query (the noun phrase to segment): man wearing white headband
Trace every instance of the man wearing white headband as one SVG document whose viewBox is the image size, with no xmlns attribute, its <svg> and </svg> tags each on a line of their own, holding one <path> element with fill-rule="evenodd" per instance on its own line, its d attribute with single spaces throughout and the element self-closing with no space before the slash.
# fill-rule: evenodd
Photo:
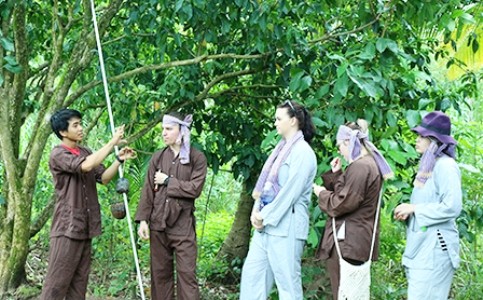
<svg viewBox="0 0 483 300">
<path fill-rule="evenodd" d="M 192 122 L 192 115 L 184 117 L 176 113 L 165 114 L 163 121 L 163 139 L 166 147 L 155 153 L 150 162 L 135 219 L 140 225 L 138 232 L 141 238 L 150 240 L 151 266 L 151 298 L 157 300 L 174 299 L 176 293 L 178 299 L 200 299 L 199 290 L 195 272 L 196 268 L 197 249 L 195 229 L 194 200 L 200 196 L 205 181 L 207 169 L 207 160 L 201 151 L 190 147 L 190 126 Z M 177 290 L 175 294 L 173 254 L 176 256 Z"/>
</svg>

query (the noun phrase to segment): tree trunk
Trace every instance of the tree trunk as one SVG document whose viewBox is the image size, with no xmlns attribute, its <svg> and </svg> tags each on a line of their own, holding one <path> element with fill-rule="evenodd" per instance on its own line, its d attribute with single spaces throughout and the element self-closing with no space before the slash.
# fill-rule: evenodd
<svg viewBox="0 0 483 300">
<path fill-rule="evenodd" d="M 250 216 L 253 205 L 253 200 L 250 194 L 248 193 L 247 184 L 244 182 L 237 210 L 235 215 L 235 219 L 230 231 L 221 248 L 217 255 L 219 259 L 223 259 L 229 262 L 237 258 L 241 260 L 246 257 L 248 250 L 251 233 L 251 229 Z"/>
<path fill-rule="evenodd" d="M 7 216 L 3 222 L 0 234 L 0 243 L 3 247 L 0 250 L 0 295 L 5 292 L 20 285 L 25 279 L 25 263 L 28 253 L 28 243 L 30 235 L 29 224 L 30 224 L 31 200 L 24 197 L 17 192 L 10 189 L 7 201 L 9 204 Z"/>
<path fill-rule="evenodd" d="M 40 229 L 47 219 L 50 210 L 46 210 L 37 223 L 31 225 L 31 218 L 32 200 L 40 162 L 48 137 L 51 133 L 49 122 L 45 116 L 63 106 L 67 95 L 76 77 L 80 72 L 88 67 L 93 56 L 92 50 L 95 44 L 90 21 L 90 7 L 88 1 L 83 1 L 85 22 L 82 31 L 84 42 L 78 42 L 67 60 L 62 56 L 65 37 L 71 25 L 69 21 L 64 28 L 58 18 L 54 20 L 57 28 L 51 50 L 54 54 L 44 81 L 41 86 L 42 90 L 42 97 L 41 106 L 37 113 L 35 125 L 27 146 L 23 153 L 19 153 L 21 127 L 25 119 L 22 113 L 26 87 L 30 70 L 28 63 L 29 55 L 27 44 L 26 25 L 26 5 L 20 2 L 13 6 L 11 20 L 5 22 L 6 28 L 12 28 L 15 42 L 15 56 L 17 61 L 22 67 L 21 71 L 14 73 L 2 70 L 4 81 L 0 88 L 0 147 L 5 176 L 2 188 L 6 199 L 4 204 L 0 206 L 0 273 L 0 300 L 8 290 L 18 287 L 25 278 L 25 264 L 29 250 L 28 245 L 30 236 Z M 122 4 L 123 0 L 112 0 L 99 22 L 99 29 L 102 35 L 112 19 Z M 54 16 L 58 16 L 55 5 L 53 6 Z M 0 57 L 3 57 L 3 50 L 0 46 Z M 65 69 L 64 74 L 59 70 Z"/>
</svg>

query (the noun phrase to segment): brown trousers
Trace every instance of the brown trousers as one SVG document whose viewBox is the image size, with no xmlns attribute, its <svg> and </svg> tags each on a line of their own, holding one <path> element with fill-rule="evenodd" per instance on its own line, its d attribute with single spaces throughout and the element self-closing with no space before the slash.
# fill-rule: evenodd
<svg viewBox="0 0 483 300">
<path fill-rule="evenodd" d="M 44 283 L 40 300 L 61 300 L 65 298 L 67 300 L 84 300 L 86 294 L 88 278 L 91 262 L 91 240 L 76 240 L 63 236 L 51 238 L 50 245 L 50 251 L 48 269 Z"/>
<path fill-rule="evenodd" d="M 176 293 L 179 300 L 196 300 L 200 298 L 198 283 L 196 277 L 196 266 L 197 250 L 196 235 L 193 228 L 187 236 L 169 234 L 158 231 L 150 231 L 151 272 L 151 296 L 152 300 L 170 300 L 175 298 L 174 291 L 174 269 L 173 254 L 175 254 L 176 263 L 177 285 Z"/>
<path fill-rule="evenodd" d="M 340 272 L 339 257 L 335 246 L 335 244 L 330 253 L 330 255 L 326 262 L 326 266 L 329 273 L 330 280 L 331 284 L 331 288 L 334 300 L 338 300 L 338 293 L 340 278 Z M 344 258 L 346 261 L 354 265 L 360 265 L 364 263 L 364 262 L 359 261 L 351 259 Z"/>
</svg>

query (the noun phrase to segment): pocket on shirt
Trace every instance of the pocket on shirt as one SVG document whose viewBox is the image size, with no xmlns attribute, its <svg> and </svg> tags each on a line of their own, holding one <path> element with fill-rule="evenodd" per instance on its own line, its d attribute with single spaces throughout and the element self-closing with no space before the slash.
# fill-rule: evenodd
<svg viewBox="0 0 483 300">
<path fill-rule="evenodd" d="M 181 215 L 183 208 L 178 202 L 178 201 L 171 199 L 170 198 L 166 205 L 168 209 L 167 210 L 166 223 L 167 227 L 172 227 L 174 226 Z"/>
<path fill-rule="evenodd" d="M 295 207 L 294 209 L 295 231 L 295 237 L 298 239 L 302 240 L 306 240 L 308 235 L 309 229 L 309 219 L 307 215 L 302 209 L 301 207 Z"/>
<path fill-rule="evenodd" d="M 410 237 L 408 236 L 406 247 L 403 255 L 410 259 L 413 259 L 421 250 L 422 249 L 427 246 L 425 242 L 427 236 L 426 232 L 412 232 Z"/>
<path fill-rule="evenodd" d="M 70 210 L 69 226 L 69 230 L 70 232 L 81 233 L 86 233 L 87 231 L 87 214 L 85 210 L 86 209 L 82 209 L 70 207 L 66 207 L 66 209 Z"/>
</svg>

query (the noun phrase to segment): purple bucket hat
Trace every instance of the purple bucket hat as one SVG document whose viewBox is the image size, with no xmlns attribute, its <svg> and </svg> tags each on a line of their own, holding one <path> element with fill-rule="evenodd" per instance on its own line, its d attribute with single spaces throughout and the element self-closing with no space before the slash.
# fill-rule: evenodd
<svg viewBox="0 0 483 300">
<path fill-rule="evenodd" d="M 427 114 L 423 119 L 421 124 L 411 130 L 417 133 L 423 137 L 431 137 L 435 138 L 444 144 L 452 144 L 456 146 L 457 142 L 451 135 L 451 123 L 450 119 L 447 115 L 440 111 L 435 111 Z"/>
</svg>

